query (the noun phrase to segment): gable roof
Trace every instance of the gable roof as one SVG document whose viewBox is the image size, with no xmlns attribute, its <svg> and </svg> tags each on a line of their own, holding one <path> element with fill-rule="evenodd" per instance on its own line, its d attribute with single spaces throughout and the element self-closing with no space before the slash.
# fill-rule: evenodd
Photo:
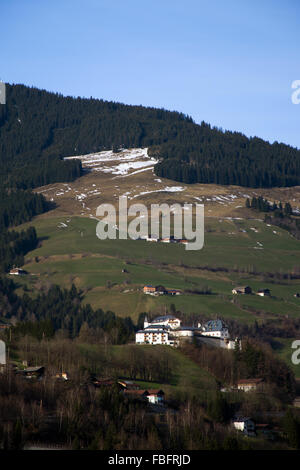
<svg viewBox="0 0 300 470">
<path fill-rule="evenodd" d="M 152 323 L 159 322 L 161 322 L 169 320 L 175 320 L 176 318 L 175 316 L 171 315 L 166 315 L 164 316 L 160 316 L 155 318 Z"/>
<path fill-rule="evenodd" d="M 127 394 L 131 395 L 146 396 L 144 397 L 151 395 L 157 396 L 160 395 L 164 395 L 164 394 L 163 390 L 156 389 L 142 390 L 126 390 L 125 388 L 124 393 Z"/>
<path fill-rule="evenodd" d="M 252 378 L 248 379 L 242 379 L 237 382 L 239 386 L 240 385 L 253 384 L 258 384 L 262 382 L 264 380 L 261 378 Z"/>
<path fill-rule="evenodd" d="M 206 323 L 203 328 L 204 328 L 205 331 L 219 331 L 226 327 L 225 323 L 222 320 L 218 319 L 216 320 L 211 320 Z"/>
</svg>

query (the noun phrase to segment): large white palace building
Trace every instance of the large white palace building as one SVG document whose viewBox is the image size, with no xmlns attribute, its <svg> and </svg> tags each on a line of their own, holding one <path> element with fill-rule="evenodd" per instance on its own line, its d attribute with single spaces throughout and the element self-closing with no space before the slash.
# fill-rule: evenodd
<svg viewBox="0 0 300 470">
<path fill-rule="evenodd" d="M 136 332 L 136 344 L 160 344 L 164 345 L 177 346 L 181 340 L 191 340 L 195 334 L 199 337 L 204 337 L 208 339 L 214 339 L 219 340 L 220 346 L 229 349 L 233 349 L 236 341 L 229 341 L 229 332 L 227 327 L 222 320 L 213 320 L 209 321 L 203 325 L 198 324 L 198 327 L 190 326 L 182 326 L 181 320 L 172 315 L 166 315 L 154 318 L 150 323 L 146 317 L 145 317 L 143 329 Z"/>
</svg>

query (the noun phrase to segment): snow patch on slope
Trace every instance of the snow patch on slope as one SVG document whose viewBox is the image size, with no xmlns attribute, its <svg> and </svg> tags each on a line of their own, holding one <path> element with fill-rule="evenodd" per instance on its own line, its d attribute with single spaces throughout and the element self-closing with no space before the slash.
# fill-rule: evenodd
<svg viewBox="0 0 300 470">
<path fill-rule="evenodd" d="M 68 157 L 64 158 L 67 160 L 72 159 L 77 159 L 81 160 L 83 168 L 92 171 L 98 171 L 106 173 L 111 173 L 112 175 L 125 176 L 132 175 L 131 170 L 136 170 L 135 173 L 152 169 L 158 161 L 155 159 L 148 156 L 148 148 L 138 148 L 136 149 L 124 149 L 116 154 L 111 150 L 91 154 Z"/>
</svg>

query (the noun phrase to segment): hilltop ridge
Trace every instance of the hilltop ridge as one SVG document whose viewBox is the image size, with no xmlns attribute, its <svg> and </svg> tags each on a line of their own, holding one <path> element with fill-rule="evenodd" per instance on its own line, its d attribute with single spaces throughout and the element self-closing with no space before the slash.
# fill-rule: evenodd
<svg viewBox="0 0 300 470">
<path fill-rule="evenodd" d="M 158 160 L 155 170 L 156 175 L 187 183 L 209 183 L 255 187 L 288 187 L 300 184 L 300 150 L 277 142 L 271 144 L 257 137 L 249 138 L 238 132 L 223 131 L 204 122 L 196 124 L 191 117 L 181 113 L 148 107 L 128 105 L 100 100 L 69 97 L 21 85 L 7 85 L 7 104 L 0 107 L 0 161 L 3 170 L 1 181 L 10 187 L 30 188 L 60 181 L 72 181 L 82 174 L 80 162 L 75 160 L 66 162 L 62 159 L 67 156 L 87 154 L 111 149 L 147 147 L 149 155 Z"/>
</svg>

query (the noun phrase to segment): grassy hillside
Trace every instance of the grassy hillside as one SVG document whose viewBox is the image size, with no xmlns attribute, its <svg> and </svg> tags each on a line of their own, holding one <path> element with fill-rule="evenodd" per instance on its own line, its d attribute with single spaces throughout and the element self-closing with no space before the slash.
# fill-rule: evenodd
<svg viewBox="0 0 300 470">
<path fill-rule="evenodd" d="M 147 382 L 137 379 L 134 380 L 140 385 L 140 388 L 162 388 L 166 394 L 168 398 L 179 398 L 184 399 L 188 397 L 196 396 L 205 398 L 207 393 L 217 389 L 216 381 L 214 377 L 196 364 L 190 359 L 182 354 L 180 351 L 168 346 L 144 346 L 140 345 L 138 348 L 144 352 L 146 358 L 153 352 L 160 354 L 162 358 L 168 362 L 172 368 L 172 375 L 170 383 Z M 130 345 L 122 345 L 120 346 L 109 346 L 105 352 L 111 357 L 112 363 L 123 358 L 128 354 L 131 347 Z M 99 356 L 99 362 L 101 362 L 101 358 L 104 354 L 103 346 L 83 344 L 81 344 L 80 349 L 82 354 L 93 354 L 93 358 Z"/>
<path fill-rule="evenodd" d="M 42 284 L 56 283 L 67 286 L 73 283 L 85 290 L 85 301 L 96 307 L 113 310 L 119 315 L 124 316 L 130 315 L 135 320 L 141 311 L 163 312 L 174 302 L 176 309 L 189 313 L 206 314 L 213 317 L 217 315 L 251 323 L 256 319 L 274 318 L 286 315 L 297 317 L 300 313 L 300 301 L 292 295 L 300 289 L 300 280 L 284 280 L 268 277 L 267 273 L 281 273 L 293 271 L 297 264 L 298 242 L 283 230 L 267 226 L 260 220 L 226 220 L 206 219 L 205 245 L 201 251 L 186 251 L 184 246 L 160 244 L 153 244 L 142 241 L 99 240 L 95 235 L 96 220 L 79 217 L 61 218 L 47 216 L 35 218 L 34 223 L 42 244 L 27 256 L 25 269 L 32 275 L 17 279 L 21 287 L 25 283 L 33 294 Z M 168 287 L 192 291 L 211 288 L 211 295 L 198 295 L 190 293 L 175 297 L 167 296 L 156 298 L 144 295 L 141 291 L 144 284 L 162 284 Z M 234 285 L 249 284 L 256 290 L 262 287 L 271 288 L 272 298 L 262 298 L 255 295 L 247 296 L 232 296 L 231 291 Z M 227 270 L 214 272 L 199 267 L 217 268 L 222 267 Z M 62 221 L 67 227 L 61 227 Z M 127 273 L 121 272 L 125 268 Z"/>
</svg>

